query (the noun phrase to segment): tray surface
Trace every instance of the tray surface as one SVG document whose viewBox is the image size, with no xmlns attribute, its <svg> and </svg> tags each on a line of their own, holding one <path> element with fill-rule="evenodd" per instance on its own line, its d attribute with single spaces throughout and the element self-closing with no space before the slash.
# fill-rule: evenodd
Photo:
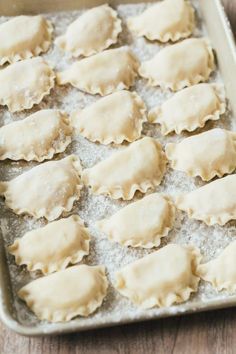
<svg viewBox="0 0 236 354">
<path fill-rule="evenodd" d="M 92 238 L 89 256 L 84 258 L 83 262 L 90 265 L 105 264 L 110 283 L 108 294 L 101 308 L 87 318 L 77 318 L 68 323 L 52 324 L 41 322 L 29 311 L 24 303 L 18 299 L 16 292 L 22 286 L 40 275 L 39 273 L 29 274 L 24 267 L 15 266 L 14 257 L 7 255 L 7 265 L 9 269 L 13 294 L 12 302 L 10 295 L 10 289 L 6 289 L 7 280 L 1 279 L 7 268 L 2 268 L 0 278 L 0 286 L 2 286 L 2 302 L 0 312 L 5 323 L 13 329 L 23 334 L 45 334 L 66 332 L 161 317 L 196 311 L 206 309 L 230 306 L 236 303 L 236 297 L 228 295 L 224 292 L 217 294 L 208 283 L 201 282 L 197 293 L 191 296 L 190 300 L 183 304 L 161 309 L 140 310 L 118 294 L 112 286 L 114 272 L 123 266 L 153 251 L 149 250 L 126 248 L 112 243 L 96 230 L 94 224 L 96 220 L 109 216 L 130 202 L 114 201 L 107 197 L 91 195 L 84 186 L 80 201 L 75 204 L 73 210 L 67 216 L 77 212 L 85 221 L 89 228 Z M 174 228 L 167 237 L 162 239 L 161 247 L 169 243 L 192 244 L 199 247 L 206 261 L 214 257 L 235 238 L 236 230 L 236 222 L 231 222 L 223 227 L 218 226 L 208 227 L 201 222 L 190 220 L 185 215 L 178 212 Z M 4 108 L 0 108 L 0 126 L 25 117 L 39 109 L 56 108 L 64 110 L 68 113 L 88 105 L 100 98 L 83 93 L 71 86 L 65 87 L 56 86 L 50 95 L 41 104 L 30 110 L 15 114 L 11 114 Z M 45 224 L 44 220 L 35 220 L 26 216 L 22 217 L 17 216 L 6 208 L 1 198 L 0 203 L 0 224 L 5 247 L 12 243 L 15 238 L 22 236 L 25 232 Z M 74 152 L 80 157 L 84 169 L 89 167 L 123 147 L 117 146 L 106 146 L 92 143 L 81 137 L 77 137 L 63 154 L 57 155 L 56 160 Z M 218 122 L 208 122 L 204 129 L 200 129 L 190 134 L 172 135 L 162 138 L 158 125 L 144 124 L 143 135 L 156 137 L 165 147 L 165 143 L 178 141 L 188 136 L 217 127 L 235 130 L 235 122 L 229 108 Z M 174 195 L 178 193 L 190 191 L 204 184 L 200 179 L 192 179 L 182 173 L 174 171 L 168 168 L 163 181 L 156 191 Z M 122 33 L 116 46 L 129 45 L 141 61 L 149 59 L 165 45 L 149 42 L 142 38 L 132 38 L 124 23 Z M 132 90 L 136 90 L 144 100 L 149 109 L 161 103 L 173 94 L 170 92 L 164 92 L 157 88 L 148 87 L 146 81 L 139 78 Z M 66 28 L 81 12 L 79 10 L 44 14 L 53 23 L 56 37 L 64 32 Z M 8 180 L 38 164 L 34 163 L 1 161 L 0 180 Z M 54 46 L 43 57 L 58 70 L 63 69 L 73 62 Z M 130 16 L 141 13 L 150 3 L 139 3 L 137 4 L 121 4 L 115 7 L 123 20 Z M 198 0 L 192 1 L 197 13 L 198 24 L 194 33 L 194 37 L 208 36 L 206 28 L 202 19 Z M 210 81 L 223 83 L 218 69 L 211 77 Z M 0 252 L 0 262 L 4 263 L 4 253 Z M 140 199 L 142 195 L 138 193 L 134 200 Z M 5 303 L 5 297 L 9 300 L 12 306 Z M 0 22 L 4 22 L 7 18 L 1 17 Z"/>
</svg>

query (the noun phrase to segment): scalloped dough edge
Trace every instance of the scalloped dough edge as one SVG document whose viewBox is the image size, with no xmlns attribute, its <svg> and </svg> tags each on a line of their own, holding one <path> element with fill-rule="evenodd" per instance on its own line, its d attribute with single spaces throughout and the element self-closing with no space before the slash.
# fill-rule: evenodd
<svg viewBox="0 0 236 354">
<path fill-rule="evenodd" d="M 8 199 L 8 202 L 6 204 L 9 209 L 13 210 L 15 214 L 20 215 L 29 215 L 37 219 L 41 218 L 42 217 L 46 218 L 48 221 L 52 221 L 63 215 L 65 212 L 69 212 L 72 208 L 75 201 L 79 199 L 80 195 L 80 190 L 82 189 L 82 185 L 80 184 L 76 186 L 76 191 L 75 195 L 69 198 L 64 206 L 59 206 L 53 209 L 53 212 L 52 212 L 47 213 L 45 208 L 38 210 L 37 213 L 33 212 L 29 213 L 28 209 L 19 208 L 15 208 L 14 203 L 10 198 L 7 198 L 7 186 L 8 182 L 4 182 L 0 181 L 0 196 L 4 196 L 5 199 Z M 79 158 L 75 155 L 70 155 L 72 159 L 74 169 L 78 172 L 76 173 L 81 174 L 82 170 L 82 169 Z"/>
<path fill-rule="evenodd" d="M 148 116 L 148 122 L 154 124 L 160 124 L 161 128 L 161 134 L 165 136 L 173 132 L 179 135 L 180 134 L 184 131 L 192 132 L 197 129 L 199 128 L 203 128 L 205 125 L 207 121 L 212 120 L 214 121 L 219 120 L 221 115 L 225 113 L 226 109 L 226 103 L 225 101 L 226 99 L 224 87 L 222 84 L 212 84 L 210 85 L 214 87 L 215 93 L 219 100 L 219 109 L 212 114 L 205 116 L 199 123 L 192 126 L 192 128 L 188 128 L 184 125 L 181 126 L 180 129 L 168 129 L 163 118 L 162 113 L 161 107 L 156 107 L 149 111 Z"/>
<path fill-rule="evenodd" d="M 137 125 L 136 132 L 132 132 L 132 137 L 130 137 L 130 138 L 123 134 L 115 137 L 105 136 L 101 139 L 101 136 L 96 135 L 96 131 L 93 132 L 94 135 L 92 136 L 88 133 L 87 133 L 86 129 L 77 129 L 75 128 L 75 131 L 78 130 L 78 133 L 89 140 L 93 142 L 98 142 L 105 145 L 108 145 L 112 143 L 119 145 L 123 143 L 124 141 L 131 142 L 135 141 L 136 140 L 141 137 L 142 128 L 143 122 L 147 122 L 146 111 L 146 106 L 144 102 L 139 95 L 135 92 L 129 92 L 133 95 L 134 100 L 137 104 L 138 109 L 141 116 L 139 119 L 137 119 L 138 124 Z M 80 113 L 78 112 L 74 112 L 71 116 L 72 125 L 75 127 L 74 121 L 78 119 L 80 119 L 76 116 Z"/>
<path fill-rule="evenodd" d="M 64 135 L 65 137 L 64 141 L 60 141 L 60 136 L 60 132 L 59 131 L 58 137 L 59 139 L 57 139 L 53 141 L 51 146 L 48 151 L 48 153 L 43 155 L 44 156 L 39 156 L 34 153 L 31 151 L 28 152 L 27 156 L 23 154 L 19 154 L 17 158 L 14 158 L 14 154 L 13 156 L 8 152 L 7 152 L 3 155 L 0 156 L 0 160 L 10 159 L 11 160 L 16 161 L 20 160 L 24 160 L 28 162 L 30 161 L 34 161 L 41 162 L 45 160 L 51 160 L 55 154 L 58 154 L 64 152 L 68 145 L 71 143 L 72 139 L 72 129 L 71 122 L 68 115 L 65 112 L 59 111 L 60 116 L 61 115 L 63 123 L 64 123 L 67 129 L 67 133 Z"/>
<path fill-rule="evenodd" d="M 78 250 L 69 256 L 63 258 L 58 262 L 50 262 L 46 265 L 41 262 L 36 263 L 28 262 L 24 261 L 18 254 L 19 242 L 20 239 L 16 239 L 13 244 L 8 247 L 8 252 L 15 256 L 15 261 L 17 265 L 26 265 L 27 271 L 35 271 L 40 270 L 44 275 L 63 270 L 70 264 L 74 264 L 80 262 L 84 256 L 89 254 L 89 249 L 90 237 L 89 233 L 88 228 L 86 228 L 82 219 L 77 215 L 73 214 L 72 216 L 80 228 L 82 235 L 82 247 Z M 59 219 L 62 220 L 64 219 Z"/>
<path fill-rule="evenodd" d="M 113 232 L 107 233 L 103 230 L 103 225 L 107 222 L 109 222 L 109 218 L 97 221 L 96 225 L 100 231 L 104 232 L 107 236 L 108 239 L 112 242 L 118 243 L 122 245 L 123 246 L 129 247 L 130 246 L 135 248 L 139 247 L 143 248 L 148 249 L 159 246 L 161 242 L 161 238 L 166 237 L 173 226 L 175 218 L 175 213 L 176 209 L 174 204 L 170 198 L 169 196 L 162 194 L 162 196 L 168 203 L 169 211 L 167 220 L 164 220 L 163 231 L 161 234 L 156 233 L 153 237 L 153 241 L 145 242 L 145 237 L 142 242 L 135 242 L 135 240 L 131 239 L 124 241 L 119 242 L 113 239 Z M 166 224 L 168 219 L 168 227 Z"/>
<path fill-rule="evenodd" d="M 105 6 L 109 8 L 111 17 L 113 18 L 114 22 L 114 27 L 111 36 L 111 38 L 108 38 L 98 51 L 97 50 L 91 49 L 86 51 L 81 48 L 73 51 L 70 51 L 66 50 L 66 34 L 60 36 L 55 39 L 55 44 L 63 51 L 67 53 L 72 57 L 77 58 L 81 56 L 86 57 L 99 53 L 108 48 L 112 45 L 116 43 L 118 39 L 118 35 L 121 33 L 122 29 L 121 21 L 118 17 L 117 12 L 113 9 L 107 4 L 103 5 L 100 6 Z"/>
<path fill-rule="evenodd" d="M 29 50 L 21 52 L 18 53 L 10 56 L 5 56 L 1 58 L 0 59 L 0 65 L 7 63 L 7 62 L 11 64 L 21 60 L 28 59 L 39 55 L 39 54 L 47 52 L 51 44 L 52 39 L 53 27 L 50 21 L 45 19 L 44 18 L 46 25 L 46 33 L 45 31 L 46 37 L 42 44 L 35 47 L 34 50 Z"/>
</svg>

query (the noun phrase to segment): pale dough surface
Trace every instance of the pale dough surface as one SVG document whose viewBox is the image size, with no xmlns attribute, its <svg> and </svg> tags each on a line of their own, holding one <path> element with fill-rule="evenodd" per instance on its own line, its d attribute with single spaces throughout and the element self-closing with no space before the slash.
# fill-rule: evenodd
<svg viewBox="0 0 236 354">
<path fill-rule="evenodd" d="M 116 213 L 110 217 L 97 222 L 97 226 L 102 232 L 106 234 L 110 241 L 117 242 L 124 246 L 150 248 L 160 246 L 160 238 L 167 236 L 173 226 L 175 217 L 175 209 L 174 205 L 169 197 L 157 193 L 153 193 L 121 209 Z"/>
<path fill-rule="evenodd" d="M 198 288 L 199 278 L 196 274 L 196 269 L 201 257 L 200 252 L 196 247 L 188 245 L 184 246 L 173 244 L 169 244 L 161 249 L 150 254 L 124 267 L 116 273 L 115 287 L 121 294 L 129 299 L 136 305 L 143 308 L 151 308 L 155 306 L 163 307 L 170 306 L 174 303 L 180 303 L 188 300 L 192 292 L 196 292 Z"/>
<path fill-rule="evenodd" d="M 34 104 L 39 104 L 42 100 L 44 96 L 49 94 L 54 85 L 55 74 L 52 69 L 45 60 L 40 57 L 34 57 L 36 58 L 27 59 L 14 63 L 0 70 L 0 80 L 1 84 L 0 97 L 0 105 L 6 105 L 11 112 L 14 112 L 32 108 Z"/>
<path fill-rule="evenodd" d="M 107 292 L 108 283 L 105 273 L 105 267 L 99 266 L 76 265 L 50 275 L 38 279 L 31 282 L 22 288 L 18 293 L 20 298 L 25 301 L 30 308 L 36 315 L 39 319 L 54 322 L 68 321 L 77 316 L 88 316 L 99 307 L 100 307 Z"/>
<path fill-rule="evenodd" d="M 130 88 L 134 83 L 139 65 L 139 63 L 137 59 L 129 48 L 125 46 L 120 48 L 110 49 L 104 51 L 88 58 L 85 58 L 72 64 L 68 69 L 57 73 L 57 83 L 60 85 L 64 85 L 69 83 L 73 86 L 87 93 L 94 94 L 98 94 L 104 96 L 119 90 Z"/>
<path fill-rule="evenodd" d="M 200 264 L 198 267 L 198 275 L 204 280 L 211 283 L 214 288 L 218 291 L 225 290 L 230 293 L 236 293 L 236 241 L 233 241 L 214 259 L 204 264 Z"/>
<path fill-rule="evenodd" d="M 226 224 L 230 220 L 236 219 L 236 174 L 234 174 L 229 176 L 216 180 L 197 189 L 196 189 L 189 193 L 180 195 L 176 199 L 176 204 L 179 209 L 185 211 L 189 217 L 194 219 L 204 221 L 208 225 L 212 225 L 217 224 L 222 225 Z"/>
<path fill-rule="evenodd" d="M 115 153 L 108 158 L 91 168 L 83 170 L 82 179 L 85 185 L 91 187 L 92 193 L 109 195 L 113 199 L 121 199 L 128 200 L 132 199 L 136 191 L 141 191 L 142 193 L 146 193 L 148 189 L 153 188 L 161 183 L 166 167 L 166 158 L 162 150 L 161 144 L 156 140 L 149 137 L 145 137 Z"/>
<path fill-rule="evenodd" d="M 176 91 L 203 81 L 207 81 L 211 73 L 215 68 L 213 51 L 208 41 L 204 38 L 191 38 L 183 40 L 179 43 L 168 46 L 161 50 L 151 59 L 142 63 L 139 69 L 139 74 L 144 78 L 148 79 L 148 84 L 152 86 L 159 86 L 163 89 L 169 89 Z"/>
<path fill-rule="evenodd" d="M 146 120 L 146 109 L 145 104 L 141 98 L 137 93 L 124 90 L 122 90 L 102 98 L 91 105 L 86 107 L 83 109 L 76 112 L 72 115 L 72 123 L 75 128 L 76 132 L 87 138 L 89 140 L 93 142 L 98 142 L 106 145 L 111 143 L 120 144 L 125 141 L 132 142 L 137 139 L 140 138 L 143 124 Z"/>
<path fill-rule="evenodd" d="M 188 1 L 182 0 L 166 0 L 155 3 L 157 4 L 151 6 L 138 16 L 132 17 L 127 19 L 128 26 L 133 33 L 138 36 L 144 36 L 150 40 L 158 40 L 161 42 L 166 42 L 170 41 L 174 42 L 186 37 L 190 36 L 194 28 L 195 23 L 194 16 L 194 10 Z"/>
<path fill-rule="evenodd" d="M 82 187 L 80 178 L 81 170 L 80 160 L 74 155 L 70 155 L 61 160 L 46 162 L 35 167 L 7 182 L 0 182 L 0 195 L 4 196 L 6 205 L 17 214 L 28 214 L 36 218 L 44 217 L 50 221 L 56 219 L 64 212 L 69 211 L 72 209 L 74 201 L 79 199 L 80 195 L 80 191 Z"/>
<path fill-rule="evenodd" d="M 72 215 L 72 216 L 52 222 L 41 228 L 35 229 L 26 233 L 23 237 L 16 239 L 13 244 L 8 247 L 8 251 L 15 256 L 16 265 L 26 265 L 29 271 L 41 270 L 43 274 L 46 274 L 65 269 L 70 264 L 74 264 L 80 262 L 84 256 L 89 253 L 89 245 L 90 237 L 88 231 L 85 227 L 82 219 L 77 215 Z"/>
<path fill-rule="evenodd" d="M 225 174 L 232 173 L 236 167 L 236 133 L 219 128 L 215 128 L 203 133 L 192 136 L 182 140 L 181 142 L 176 144 L 172 143 L 166 145 L 166 155 L 171 164 L 171 167 L 175 169 L 186 173 L 192 177 L 200 176 L 203 180 L 208 181 L 216 176 L 221 177 Z"/>
<path fill-rule="evenodd" d="M 185 130 L 191 132 L 198 128 L 202 128 L 208 120 L 219 120 L 221 115 L 225 112 L 226 109 L 225 94 L 223 86 L 219 84 L 215 84 L 201 83 L 184 89 L 176 93 L 170 98 L 163 102 L 163 104 L 152 109 L 149 113 L 148 118 L 151 123 L 158 123 L 161 127 L 161 133 L 164 135 L 174 132 L 178 134 Z"/>
<path fill-rule="evenodd" d="M 60 111 L 55 109 L 44 109 L 36 112 L 24 119 L 6 125 L 0 128 L 0 160 L 10 159 L 13 160 L 17 160 L 36 161 L 41 162 L 46 159 L 50 159 L 57 153 L 63 152 L 70 143 L 71 142 L 72 130 L 69 119 L 66 113 Z"/>
<path fill-rule="evenodd" d="M 122 29 L 121 25 L 121 21 L 117 16 L 117 12 L 106 4 L 88 10 L 69 25 L 65 34 L 55 39 L 55 43 L 64 51 L 70 53 L 73 57 L 86 56 L 86 57 L 97 53 L 107 48 L 111 45 L 117 42 L 118 36 Z"/>
<path fill-rule="evenodd" d="M 53 28 L 51 22 L 46 20 L 43 16 L 40 15 L 36 16 L 18 16 L 1 24 L 0 27 L 0 66 L 7 62 L 12 63 L 23 59 L 27 59 L 38 55 L 43 52 L 46 52 L 49 48 L 51 43 Z"/>
</svg>

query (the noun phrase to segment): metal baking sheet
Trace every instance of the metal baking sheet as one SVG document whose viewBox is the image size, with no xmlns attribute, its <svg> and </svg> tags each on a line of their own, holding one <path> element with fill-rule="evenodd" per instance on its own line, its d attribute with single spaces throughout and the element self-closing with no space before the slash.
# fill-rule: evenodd
<svg viewBox="0 0 236 354">
<path fill-rule="evenodd" d="M 111 285 L 103 305 L 93 314 L 87 318 L 78 317 L 67 323 L 51 324 L 39 321 L 17 297 L 16 292 L 22 285 L 39 276 L 38 273 L 29 274 L 24 267 L 15 266 L 14 258 L 7 254 L 6 248 L 15 238 L 23 235 L 26 231 L 45 224 L 44 220 L 36 221 L 26 216 L 20 217 L 9 211 L 1 199 L 0 208 L 1 233 L 0 238 L 0 316 L 5 325 L 22 335 L 44 335 L 64 333 L 127 323 L 232 306 L 236 305 L 236 296 L 230 296 L 223 292 L 218 295 L 209 284 L 201 282 L 198 293 L 192 295 L 186 303 L 167 308 L 144 310 L 137 309 L 126 299 L 120 296 Z M 234 40 L 220 0 L 191 0 L 197 12 L 197 26 L 194 36 L 208 36 L 216 53 L 218 69 L 210 81 L 224 82 L 229 103 L 227 112 L 218 122 L 208 122 L 205 128 L 197 132 L 216 127 L 220 127 L 235 130 L 236 100 L 236 53 Z M 126 204 L 126 202 L 113 201 L 103 196 L 91 196 L 84 187 L 81 200 L 75 204 L 72 212 L 80 214 L 90 229 L 92 238 L 90 255 L 83 260 L 86 264 L 105 264 L 108 276 L 111 284 L 115 270 L 128 263 L 152 251 L 126 248 L 113 244 L 96 231 L 93 225 L 95 220 L 111 214 Z M 68 24 L 86 9 L 103 3 L 103 1 L 89 0 L 40 0 L 1 0 L 0 5 L 0 22 L 6 21 L 6 16 L 14 16 L 22 14 L 43 14 L 53 21 L 56 36 L 64 32 Z M 236 236 L 236 222 L 231 222 L 224 226 L 207 227 L 202 223 L 188 219 L 183 214 L 178 213 L 174 230 L 162 242 L 162 246 L 171 242 L 194 244 L 200 248 L 206 261 L 218 254 Z M 21 119 L 40 108 L 57 108 L 64 109 L 69 113 L 90 103 L 98 98 L 83 93 L 71 87 L 60 88 L 56 87 L 50 96 L 32 110 L 12 115 L 6 109 L 0 108 L 0 125 L 7 124 L 13 120 Z M 64 153 L 55 158 L 61 158 L 70 153 L 78 153 L 84 167 L 89 167 L 120 147 L 106 147 L 91 143 L 79 136 Z M 157 190 L 173 195 L 177 192 L 191 190 L 203 184 L 199 179 L 194 180 L 169 168 L 162 184 Z M 129 44 L 141 61 L 151 57 L 164 46 L 141 39 L 132 39 L 125 25 L 118 45 Z M 149 88 L 144 80 L 138 79 L 134 88 L 143 98 L 149 109 L 162 102 L 172 94 L 170 92 L 164 93 L 158 88 Z M 151 4 L 133 0 L 117 0 L 108 2 L 117 9 L 120 16 L 123 19 L 141 12 Z M 34 166 L 36 163 L 14 162 L 7 161 L 0 164 L 0 180 L 7 180 Z M 54 47 L 43 56 L 58 69 L 66 67 L 71 61 Z M 189 135 L 161 137 L 159 128 L 146 123 L 143 134 L 159 138 L 163 145 L 170 141 L 175 141 Z"/>
</svg>

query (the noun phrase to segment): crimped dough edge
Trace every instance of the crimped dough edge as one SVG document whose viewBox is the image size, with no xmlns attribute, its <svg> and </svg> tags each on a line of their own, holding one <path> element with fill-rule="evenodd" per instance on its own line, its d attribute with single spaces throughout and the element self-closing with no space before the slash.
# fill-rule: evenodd
<svg viewBox="0 0 236 354">
<path fill-rule="evenodd" d="M 107 38 L 103 45 L 97 50 L 91 48 L 90 50 L 86 50 L 82 48 L 72 51 L 68 51 L 66 48 L 66 33 L 56 38 L 55 43 L 59 48 L 65 52 L 69 53 L 74 58 L 82 56 L 87 57 L 98 53 L 110 47 L 111 45 L 116 43 L 117 41 L 118 36 L 122 30 L 121 21 L 117 16 L 117 12 L 113 9 L 107 4 L 103 5 L 100 6 L 105 6 L 109 9 L 110 15 L 114 21 L 114 26 L 110 38 Z"/>
<path fill-rule="evenodd" d="M 29 150 L 27 154 L 19 153 L 16 158 L 15 154 L 11 154 L 10 152 L 7 152 L 2 155 L 0 155 L 0 160 L 2 160 L 9 159 L 14 161 L 23 160 L 28 161 L 26 162 L 33 161 L 41 162 L 43 161 L 52 159 L 54 155 L 59 153 L 64 152 L 67 147 L 71 142 L 72 138 L 72 130 L 71 123 L 69 118 L 65 112 L 59 111 L 59 113 L 62 117 L 62 121 L 65 126 L 63 133 L 65 133 L 65 137 L 64 141 L 60 141 L 60 132 L 57 133 L 59 133 L 58 138 L 51 143 L 50 147 L 47 152 L 40 156 Z"/>
<path fill-rule="evenodd" d="M 36 46 L 33 50 L 29 50 L 20 52 L 19 53 L 1 57 L 0 60 L 0 65 L 2 65 L 8 62 L 12 64 L 18 61 L 31 58 L 45 52 L 47 52 L 51 44 L 52 35 L 53 31 L 53 27 L 50 21 L 45 19 L 44 18 L 45 24 L 45 40 L 41 44 Z"/>
<path fill-rule="evenodd" d="M 39 210 L 36 212 L 29 212 L 28 209 L 19 208 L 15 208 L 14 202 L 10 197 L 8 193 L 7 187 L 8 183 L 11 183 L 11 181 L 7 182 L 4 182 L 0 181 L 0 195 L 4 196 L 5 200 L 5 205 L 12 210 L 18 215 L 24 214 L 29 215 L 37 219 L 44 217 L 49 221 L 53 221 L 66 212 L 69 212 L 72 208 L 75 201 L 79 199 L 80 195 L 80 190 L 82 189 L 82 185 L 80 184 L 76 186 L 76 191 L 75 195 L 70 197 L 65 204 L 66 205 L 56 207 L 52 211 L 48 211 L 44 208 Z M 82 170 L 81 165 L 79 159 L 76 155 L 70 155 L 71 158 L 73 162 L 73 167 L 79 176 L 81 174 Z"/>
<path fill-rule="evenodd" d="M 88 317 L 92 313 L 99 307 L 101 306 L 104 299 L 107 293 L 108 283 L 107 278 L 105 274 L 105 266 L 93 266 L 93 268 L 97 268 L 97 271 L 99 274 L 101 282 L 101 287 L 100 292 L 97 292 L 93 299 L 85 306 L 77 306 L 76 310 L 68 311 L 58 310 L 55 314 L 47 308 L 43 309 L 41 308 L 39 309 L 36 302 L 30 295 L 24 287 L 18 291 L 18 295 L 36 315 L 40 320 L 46 320 L 50 322 L 68 322 L 73 318 L 77 316 Z M 53 273 L 46 277 L 49 277 L 59 273 Z M 66 269 L 69 270 L 70 268 Z"/>
<path fill-rule="evenodd" d="M 125 286 L 125 282 L 122 275 L 122 270 L 116 273 L 116 280 L 114 286 L 122 295 L 126 297 L 130 300 L 137 306 L 143 309 L 147 309 L 152 308 L 157 306 L 160 307 L 168 307 L 176 303 L 180 303 L 184 302 L 188 300 L 192 292 L 196 292 L 198 288 L 198 284 L 200 280 L 199 276 L 195 273 L 202 257 L 200 253 L 199 249 L 194 246 L 188 245 L 184 246 L 190 252 L 192 260 L 191 264 L 192 274 L 191 280 L 189 286 L 187 286 L 183 289 L 177 293 L 171 291 L 166 298 L 155 296 L 150 297 L 142 301 L 134 291 L 129 289 Z"/>
<path fill-rule="evenodd" d="M 36 263 L 25 261 L 19 254 L 19 245 L 20 239 L 16 239 L 13 244 L 8 247 L 8 252 L 15 256 L 15 261 L 17 265 L 26 265 L 27 271 L 35 271 L 40 270 L 44 275 L 63 270 L 70 264 L 74 264 L 80 262 L 84 256 L 89 254 L 89 248 L 90 238 L 88 228 L 85 227 L 82 219 L 77 215 L 73 215 L 73 218 L 77 223 L 80 228 L 82 236 L 82 248 L 77 250 L 72 250 L 75 252 L 68 256 L 61 259 L 60 262 L 53 262 L 49 261 L 49 263 L 45 264 L 41 262 L 36 262 Z M 59 219 L 62 220 L 64 219 Z"/>
<path fill-rule="evenodd" d="M 172 201 L 169 196 L 165 195 L 160 195 L 167 201 L 168 205 L 168 214 L 163 224 L 163 228 L 161 233 L 156 233 L 153 237 L 153 241 L 145 241 L 145 235 L 143 240 L 139 242 L 135 242 L 135 240 L 131 239 L 124 241 L 123 240 L 119 241 L 114 240 L 113 233 L 111 230 L 109 233 L 106 233 L 103 227 L 109 220 L 111 218 L 108 218 L 97 221 L 96 225 L 100 231 L 104 232 L 109 240 L 113 242 L 117 242 L 123 246 L 127 246 L 126 247 L 130 246 L 135 248 L 138 247 L 149 249 L 154 247 L 158 247 L 159 246 L 161 242 L 161 238 L 166 237 L 173 226 L 175 218 L 175 207 Z"/>
</svg>

